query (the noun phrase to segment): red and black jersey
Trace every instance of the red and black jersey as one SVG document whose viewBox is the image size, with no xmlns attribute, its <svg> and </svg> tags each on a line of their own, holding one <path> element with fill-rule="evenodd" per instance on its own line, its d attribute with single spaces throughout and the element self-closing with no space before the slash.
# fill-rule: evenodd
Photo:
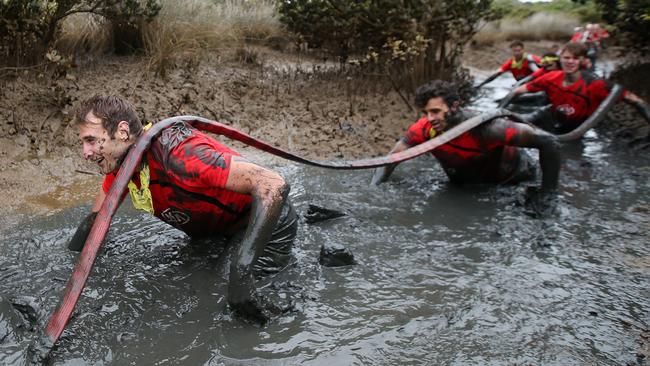
<svg viewBox="0 0 650 366">
<path fill-rule="evenodd" d="M 143 159 L 149 167 L 150 173 L 149 188 L 152 196 L 155 216 L 192 236 L 208 236 L 226 231 L 249 212 L 253 196 L 230 191 L 225 188 L 229 173 L 232 157 L 239 155 L 214 139 L 183 123 L 177 123 L 163 131 L 154 141 Z M 115 172 L 107 175 L 103 183 L 103 191 L 107 192 L 116 176 Z M 140 188 L 139 174 L 135 174 L 132 181 Z"/>
<path fill-rule="evenodd" d="M 551 71 L 548 71 L 544 68 L 542 67 L 540 68 L 531 74 L 532 75 L 532 79 L 530 80 L 534 80 L 546 74 Z"/>
<path fill-rule="evenodd" d="M 567 86 L 563 85 L 565 75 L 563 71 L 557 70 L 548 73 L 526 84 L 527 90 L 531 92 L 544 91 L 547 95 L 553 107 L 553 114 L 557 121 L 562 124 L 562 130 L 568 131 L 574 129 L 587 119 L 598 107 L 603 100 L 608 96 L 612 86 L 604 80 L 599 78 L 593 73 L 586 71 L 581 71 L 581 79 L 572 84 Z"/>
<path fill-rule="evenodd" d="M 533 73 L 533 68 L 531 68 L 531 64 L 541 65 L 541 60 L 538 56 L 531 54 L 524 54 L 522 60 L 516 61 L 512 58 L 503 63 L 498 72 L 505 72 L 510 71 L 515 79 L 519 80 Z"/>
<path fill-rule="evenodd" d="M 506 136 L 499 141 L 492 141 L 484 137 L 482 133 L 483 129 L 492 122 L 488 123 L 473 129 L 430 152 L 438 160 L 452 182 L 457 183 L 503 183 L 513 176 L 516 171 L 519 160 L 520 150 L 516 147 L 507 145 L 517 132 L 515 128 L 506 130 Z M 423 143 L 434 136 L 431 131 L 433 127 L 426 117 L 422 117 L 409 128 L 401 140 L 411 146 Z"/>
</svg>

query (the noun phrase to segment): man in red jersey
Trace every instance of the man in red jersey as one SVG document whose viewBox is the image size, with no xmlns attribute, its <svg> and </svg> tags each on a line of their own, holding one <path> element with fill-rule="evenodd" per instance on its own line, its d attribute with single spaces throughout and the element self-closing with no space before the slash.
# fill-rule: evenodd
<svg viewBox="0 0 650 366">
<path fill-rule="evenodd" d="M 541 68 L 540 68 L 528 76 L 530 79 L 528 80 L 533 80 L 551 71 L 560 70 L 561 68 L 560 60 L 558 55 L 552 52 L 547 52 L 542 56 L 541 61 Z M 525 79 L 521 79 L 520 82 Z"/>
<path fill-rule="evenodd" d="M 513 57 L 505 62 L 503 64 L 496 72 L 487 78 L 476 87 L 479 88 L 495 79 L 503 73 L 510 71 L 515 79 L 515 80 L 519 80 L 529 75 L 538 70 L 541 62 L 540 58 L 536 55 L 525 53 L 523 43 L 519 41 L 515 41 L 510 44 L 510 49 L 511 47 Z"/>
<path fill-rule="evenodd" d="M 521 147 L 535 148 L 539 150 L 543 192 L 553 192 L 557 189 L 560 163 L 560 157 L 557 143 L 554 136 L 534 127 L 504 118 L 496 118 L 469 131 L 430 152 L 439 161 L 452 183 L 464 184 L 485 183 L 507 184 L 516 183 L 534 178 L 536 174 L 536 168 L 533 160 Z M 469 117 L 467 113 L 459 108 L 460 99 L 455 85 L 441 80 L 435 80 L 419 87 L 416 91 L 415 101 L 417 106 L 422 109 L 424 116 L 408 128 L 405 134 L 392 149 L 391 153 L 399 152 L 424 142 L 442 133 Z M 379 184 L 387 180 L 397 164 L 376 169 L 372 180 L 372 184 Z"/>
<path fill-rule="evenodd" d="M 179 122 L 166 129 L 152 141 L 150 149 L 144 153 L 141 165 L 129 183 L 129 191 L 135 208 L 144 210 L 193 237 L 227 237 L 236 246 L 230 266 L 228 293 L 228 303 L 236 314 L 261 323 L 268 321 L 269 307 L 257 293 L 254 279 L 264 272 L 279 271 L 287 264 L 297 228 L 297 217 L 288 199 L 289 186 L 279 174 L 244 159 L 237 153 L 185 123 Z M 82 102 L 74 115 L 85 159 L 97 163 L 105 179 L 92 207 L 91 214 L 83 221 L 69 245 L 70 249 L 81 250 L 94 220 L 125 157 L 143 131 L 143 127 L 131 104 L 117 96 L 95 96 Z"/>
<path fill-rule="evenodd" d="M 546 114 L 551 113 L 555 124 L 544 128 L 555 133 L 565 133 L 574 129 L 584 122 L 598 107 L 603 100 L 608 96 L 611 89 L 611 85 L 591 72 L 581 69 L 586 53 L 584 46 L 580 43 L 570 42 L 563 47 L 560 56 L 562 70 L 550 72 L 513 90 L 512 95 L 514 96 L 528 92 L 545 91 L 552 105 L 550 109 L 543 109 L 529 117 L 534 122 L 548 119 Z M 627 90 L 622 97 L 624 101 L 633 105 L 650 123 L 650 111 L 647 104 L 640 98 Z"/>
</svg>

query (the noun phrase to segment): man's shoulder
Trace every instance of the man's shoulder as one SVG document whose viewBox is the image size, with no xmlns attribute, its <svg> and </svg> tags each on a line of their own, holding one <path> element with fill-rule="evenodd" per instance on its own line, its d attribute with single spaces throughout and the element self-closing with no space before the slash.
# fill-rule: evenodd
<svg viewBox="0 0 650 366">
<path fill-rule="evenodd" d="M 587 86 L 593 85 L 597 85 L 601 84 L 606 85 L 606 81 L 593 72 L 588 70 L 581 70 L 581 77 L 584 81 Z"/>
<path fill-rule="evenodd" d="M 537 78 L 530 82 L 537 85 L 550 84 L 557 84 L 561 82 L 564 78 L 564 72 L 561 70 L 555 70 L 544 73 Z"/>
<path fill-rule="evenodd" d="M 426 116 L 419 117 L 416 121 L 411 124 L 409 128 L 418 127 L 424 126 L 428 124 L 429 122 Z"/>
<path fill-rule="evenodd" d="M 474 117 L 482 113 L 481 112 L 481 111 L 471 108 L 463 108 L 459 110 L 458 114 L 459 116 L 463 121 Z"/>
<path fill-rule="evenodd" d="M 546 73 L 539 78 L 552 79 L 563 79 L 564 77 L 564 71 L 560 70 L 553 70 Z"/>
<path fill-rule="evenodd" d="M 528 61 L 537 63 L 537 64 L 541 63 L 541 58 L 537 55 L 531 53 L 526 55 L 528 56 L 526 57 L 528 60 Z"/>
<path fill-rule="evenodd" d="M 194 134 L 195 130 L 189 125 L 183 121 L 179 121 L 164 129 L 157 138 L 155 143 L 159 144 L 167 150 L 171 151 Z"/>
</svg>

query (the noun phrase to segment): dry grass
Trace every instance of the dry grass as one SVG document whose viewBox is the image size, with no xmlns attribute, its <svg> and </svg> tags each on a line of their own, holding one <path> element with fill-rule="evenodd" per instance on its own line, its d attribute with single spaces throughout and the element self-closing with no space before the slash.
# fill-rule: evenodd
<svg viewBox="0 0 650 366">
<path fill-rule="evenodd" d="M 108 51 L 112 45 L 112 37 L 110 24 L 102 17 L 98 15 L 82 13 L 78 13 L 69 16 L 63 20 L 61 32 L 57 38 L 55 46 L 58 50 L 64 54 L 71 55 L 80 54 L 97 55 Z"/>
<path fill-rule="evenodd" d="M 284 32 L 273 0 L 160 0 L 162 8 L 156 20 L 141 25 L 142 37 L 148 59 L 148 68 L 162 75 L 170 68 L 180 62 L 194 64 L 200 60 L 204 52 L 240 50 L 245 41 L 262 41 L 272 37 L 283 36 Z M 58 50 L 67 55 L 98 54 L 111 50 L 112 44 L 111 24 L 100 16 L 82 13 L 73 15 L 65 19 L 62 25 L 62 30 L 56 44 Z M 246 57 L 247 63 L 251 57 Z"/>
<path fill-rule="evenodd" d="M 477 44 L 484 45 L 490 45 L 501 41 L 514 40 L 530 41 L 543 40 L 568 40 L 571 36 L 575 27 L 579 25 L 579 20 L 571 16 L 567 15 L 541 13 L 537 13 L 521 21 L 511 20 L 509 19 L 488 23 L 475 35 L 474 40 Z"/>
<path fill-rule="evenodd" d="M 163 0 L 161 12 L 156 20 L 145 27 L 144 35 L 145 45 L 149 58 L 149 68 L 164 76 L 167 70 L 181 60 L 194 64 L 200 60 L 203 52 L 240 49 L 243 42 L 250 40 L 263 40 L 283 33 L 277 12 L 271 0 L 223 0 L 219 1 L 201 0 L 191 0 L 179 2 L 174 0 Z"/>
</svg>

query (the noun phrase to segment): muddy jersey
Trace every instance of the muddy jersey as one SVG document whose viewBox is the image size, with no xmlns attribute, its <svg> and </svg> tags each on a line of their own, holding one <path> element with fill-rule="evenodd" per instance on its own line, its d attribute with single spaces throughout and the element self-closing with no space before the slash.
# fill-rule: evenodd
<svg viewBox="0 0 650 366">
<path fill-rule="evenodd" d="M 155 216 L 194 237 L 209 236 L 225 232 L 249 212 L 253 196 L 230 191 L 225 188 L 232 158 L 239 155 L 214 139 L 181 122 L 173 125 L 163 131 L 152 143 L 143 160 L 149 167 L 149 187 L 153 203 L 153 212 Z M 107 175 L 103 183 L 103 191 L 107 192 L 116 176 L 115 172 Z M 131 180 L 140 188 L 140 179 L 137 172 Z"/>
<path fill-rule="evenodd" d="M 531 92 L 544 91 L 551 102 L 554 117 L 562 126 L 562 131 L 569 131 L 577 127 L 589 117 L 598 107 L 603 100 L 608 96 L 612 86 L 604 80 L 599 78 L 594 74 L 585 70 L 581 71 L 581 79 L 572 84 L 567 86 L 563 85 L 565 75 L 563 71 L 557 70 L 548 73 L 526 84 L 527 90 Z"/>
<path fill-rule="evenodd" d="M 430 152 L 438 160 L 451 181 L 455 183 L 500 183 L 508 181 L 515 173 L 519 162 L 520 151 L 517 147 L 506 145 L 517 133 L 516 129 L 506 129 L 506 136 L 500 141 L 491 141 L 483 136 L 485 128 L 492 122 L 488 122 L 469 131 Z M 422 117 L 409 128 L 401 140 L 411 146 L 423 143 L 434 136 L 433 127 L 426 117 Z"/>
<path fill-rule="evenodd" d="M 537 65 L 541 65 L 541 60 L 538 56 L 530 54 L 525 54 L 521 61 L 516 61 L 512 58 L 508 60 L 500 67 L 499 72 L 505 72 L 510 71 L 515 79 L 519 80 L 533 73 L 534 66 L 532 69 L 531 67 L 533 64 Z"/>
</svg>

